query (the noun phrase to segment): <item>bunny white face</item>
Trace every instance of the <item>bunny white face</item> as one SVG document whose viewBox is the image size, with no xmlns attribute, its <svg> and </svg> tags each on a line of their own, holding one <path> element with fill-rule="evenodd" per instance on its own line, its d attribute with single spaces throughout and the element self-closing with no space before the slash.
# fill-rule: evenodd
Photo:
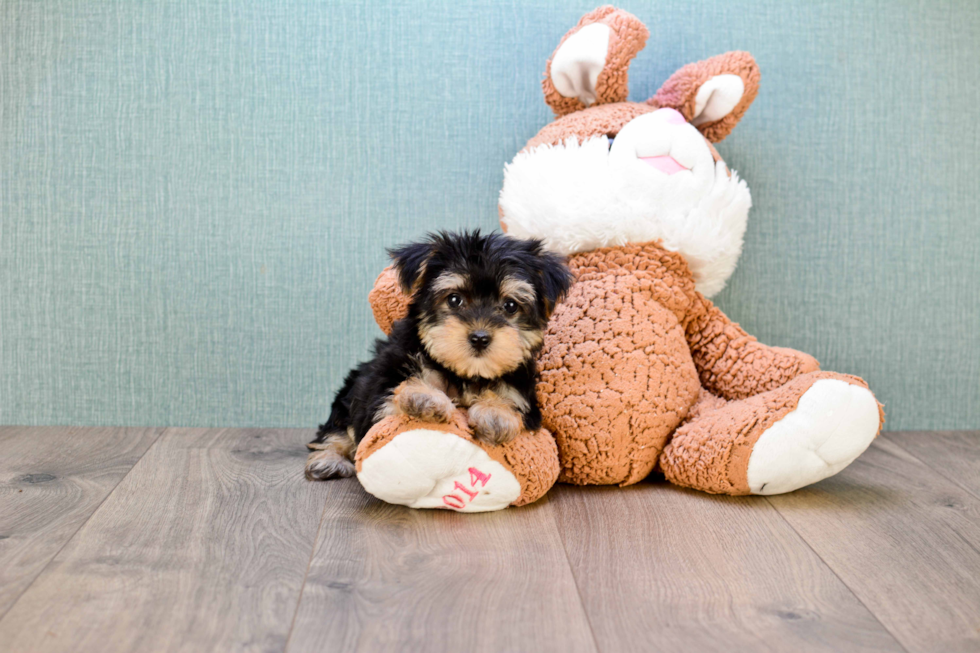
<svg viewBox="0 0 980 653">
<path fill-rule="evenodd" d="M 737 263 L 751 200 L 748 188 L 721 160 L 716 161 L 704 137 L 673 109 L 662 109 L 633 118 L 613 139 L 601 134 L 580 141 L 574 137 L 556 145 L 544 144 L 522 152 L 506 168 L 500 199 L 501 222 L 511 236 L 541 239 L 551 250 L 568 255 L 601 247 L 661 240 L 666 248 L 684 254 L 701 291 L 709 296 L 721 289 Z"/>
<path fill-rule="evenodd" d="M 545 97 L 559 118 L 542 129 L 506 168 L 499 206 L 502 227 L 515 237 L 541 238 L 548 248 L 566 255 L 603 247 L 660 240 L 665 248 L 683 254 L 701 292 L 710 296 L 721 289 L 734 269 L 740 254 L 751 198 L 747 185 L 725 165 L 711 143 L 725 138 L 754 99 L 758 84 L 758 69 L 748 53 L 733 52 L 682 68 L 646 103 L 626 102 L 626 71 L 630 61 L 645 43 L 647 29 L 630 13 L 604 6 L 585 16 L 564 38 L 548 64 L 544 84 Z"/>
</svg>

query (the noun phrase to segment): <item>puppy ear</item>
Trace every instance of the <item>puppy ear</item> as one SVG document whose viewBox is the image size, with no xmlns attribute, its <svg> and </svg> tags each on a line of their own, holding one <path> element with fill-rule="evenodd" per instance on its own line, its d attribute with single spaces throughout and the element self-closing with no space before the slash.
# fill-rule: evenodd
<svg viewBox="0 0 980 653">
<path fill-rule="evenodd" d="M 429 242 L 407 244 L 397 248 L 388 249 L 388 253 L 398 274 L 399 282 L 406 294 L 412 294 L 425 271 L 426 265 L 433 252 L 433 245 Z"/>
<path fill-rule="evenodd" d="M 606 5 L 584 15 L 577 25 L 565 35 L 546 65 L 545 78 L 542 85 L 546 101 L 558 117 L 593 105 L 626 101 L 628 94 L 628 69 L 632 60 L 645 45 L 649 33 L 644 24 L 628 12 Z"/>
<path fill-rule="evenodd" d="M 702 61 L 686 65 L 672 75 L 647 103 L 658 108 L 670 107 L 679 111 L 685 119 L 698 128 L 709 142 L 718 142 L 724 139 L 740 120 L 757 95 L 760 78 L 760 73 L 754 58 L 747 52 L 733 51 Z"/>
<path fill-rule="evenodd" d="M 550 316 L 558 302 L 563 299 L 569 290 L 574 279 L 563 258 L 551 252 L 541 251 L 539 255 L 540 265 L 539 272 L 541 276 L 544 297 L 547 314 Z"/>
</svg>

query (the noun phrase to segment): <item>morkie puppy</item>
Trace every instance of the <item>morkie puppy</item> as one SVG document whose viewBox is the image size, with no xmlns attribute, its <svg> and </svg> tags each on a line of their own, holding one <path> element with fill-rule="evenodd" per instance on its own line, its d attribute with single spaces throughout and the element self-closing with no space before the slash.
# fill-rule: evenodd
<svg viewBox="0 0 980 653">
<path fill-rule="evenodd" d="M 433 422 L 448 422 L 458 406 L 466 409 L 475 438 L 498 445 L 512 440 L 520 431 L 540 429 L 541 417 L 535 393 L 536 374 L 535 357 L 543 342 L 543 333 L 553 308 L 569 289 L 573 277 L 561 257 L 546 251 L 540 240 L 520 240 L 499 234 L 483 235 L 477 231 L 463 234 L 442 233 L 431 235 L 425 241 L 390 250 L 402 289 L 412 297 L 407 316 L 394 324 L 388 338 L 376 340 L 373 359 L 351 370 L 333 402 L 330 416 L 308 447 L 314 450 L 307 461 L 306 476 L 312 480 L 351 476 L 355 471 L 353 459 L 358 444 L 374 424 L 387 416 L 402 414 Z"/>
</svg>

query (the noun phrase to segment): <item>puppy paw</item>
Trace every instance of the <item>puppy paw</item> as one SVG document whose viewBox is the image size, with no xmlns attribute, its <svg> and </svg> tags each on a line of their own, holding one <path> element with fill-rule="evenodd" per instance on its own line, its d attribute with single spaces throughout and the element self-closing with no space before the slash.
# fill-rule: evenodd
<svg viewBox="0 0 980 653">
<path fill-rule="evenodd" d="M 449 422 L 456 408 L 452 401 L 442 392 L 432 389 L 422 389 L 406 388 L 394 396 L 394 404 L 401 413 L 429 422 L 442 423 Z"/>
<path fill-rule="evenodd" d="M 506 407 L 478 403 L 471 406 L 468 410 L 468 422 L 474 433 L 475 438 L 489 444 L 496 445 L 504 444 L 513 440 L 521 431 L 523 424 L 521 416 L 515 411 Z"/>
<path fill-rule="evenodd" d="M 351 460 L 331 449 L 315 451 L 308 456 L 305 471 L 306 478 L 311 481 L 350 477 L 355 474 L 355 465 Z"/>
</svg>

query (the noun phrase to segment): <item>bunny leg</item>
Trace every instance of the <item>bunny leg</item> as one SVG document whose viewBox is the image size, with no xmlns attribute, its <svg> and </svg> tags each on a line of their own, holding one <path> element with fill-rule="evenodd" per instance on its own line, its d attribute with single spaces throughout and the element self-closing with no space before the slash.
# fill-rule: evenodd
<svg viewBox="0 0 980 653">
<path fill-rule="evenodd" d="M 704 407 L 679 428 L 661 457 L 660 466 L 667 479 L 673 483 L 711 493 L 736 495 L 759 494 L 767 495 L 790 492 L 838 473 L 865 451 L 879 431 L 883 418 L 880 406 L 864 382 L 856 377 L 830 372 L 811 372 L 799 376 L 779 388 L 744 399 L 728 402 L 715 398 L 713 406 Z"/>
</svg>

